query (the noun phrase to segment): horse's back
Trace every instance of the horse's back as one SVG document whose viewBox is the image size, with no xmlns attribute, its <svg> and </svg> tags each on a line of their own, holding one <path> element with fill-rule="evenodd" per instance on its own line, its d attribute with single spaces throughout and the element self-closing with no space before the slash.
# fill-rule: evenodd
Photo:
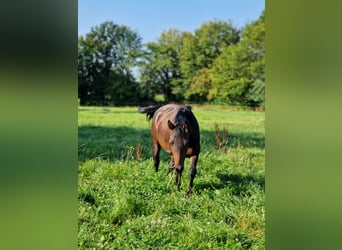
<svg viewBox="0 0 342 250">
<path fill-rule="evenodd" d="M 157 128 L 161 126 L 168 128 L 167 124 L 169 119 L 173 124 L 175 124 L 179 121 L 176 119 L 180 119 L 192 126 L 193 126 L 197 127 L 196 129 L 198 130 L 198 125 L 197 121 L 192 112 L 190 106 L 182 106 L 174 104 L 168 104 L 163 106 L 156 110 L 154 114 L 152 122 L 153 122 L 156 127 Z"/>
<path fill-rule="evenodd" d="M 166 124 L 167 126 L 167 121 L 169 120 L 174 123 L 175 123 L 176 115 L 179 109 L 179 105 L 169 104 L 159 108 L 154 114 L 152 122 L 158 127 L 163 124 Z"/>
</svg>

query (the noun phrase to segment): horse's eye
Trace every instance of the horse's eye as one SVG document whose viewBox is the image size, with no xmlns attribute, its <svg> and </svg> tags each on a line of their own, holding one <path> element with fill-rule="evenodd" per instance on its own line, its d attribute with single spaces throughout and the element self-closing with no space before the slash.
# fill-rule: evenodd
<svg viewBox="0 0 342 250">
<path fill-rule="evenodd" d="M 170 144 L 173 145 L 174 145 L 174 141 L 170 141 Z"/>
</svg>

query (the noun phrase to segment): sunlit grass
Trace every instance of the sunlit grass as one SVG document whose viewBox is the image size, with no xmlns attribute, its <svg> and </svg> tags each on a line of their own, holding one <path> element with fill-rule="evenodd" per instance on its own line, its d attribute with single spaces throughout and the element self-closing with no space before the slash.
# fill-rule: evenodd
<svg viewBox="0 0 342 250">
<path fill-rule="evenodd" d="M 221 108 L 194 106 L 193 111 L 200 125 L 202 150 L 198 161 L 198 172 L 194 181 L 193 194 L 187 198 L 185 192 L 188 182 L 189 161 L 186 160 L 182 180 L 183 191 L 178 192 L 172 175 L 166 176 L 169 157 L 165 152 L 161 154 L 160 172 L 155 173 L 153 168 L 150 135 L 150 122 L 142 115 L 137 112 L 137 107 L 112 108 L 80 107 L 79 114 L 79 249 L 225 249 L 263 249 L 265 244 L 265 188 L 264 113 L 248 111 L 234 111 Z M 220 150 L 216 149 L 214 130 L 215 122 L 221 131 L 225 127 L 228 131 L 228 141 Z M 142 147 L 141 161 L 137 161 L 136 148 L 139 142 Z"/>
</svg>

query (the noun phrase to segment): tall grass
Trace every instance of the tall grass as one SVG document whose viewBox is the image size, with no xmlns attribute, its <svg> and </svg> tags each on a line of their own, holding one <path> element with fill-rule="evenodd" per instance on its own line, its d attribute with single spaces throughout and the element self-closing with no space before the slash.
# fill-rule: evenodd
<svg viewBox="0 0 342 250">
<path fill-rule="evenodd" d="M 169 155 L 161 152 L 160 172 L 154 173 L 150 135 L 150 124 L 145 117 L 137 112 L 137 108 L 107 108 L 79 107 L 79 181 L 78 185 L 79 213 L 79 249 L 238 249 L 264 249 L 265 241 L 265 152 L 264 113 L 248 111 L 233 111 L 222 108 L 194 106 L 193 111 L 199 123 L 201 132 L 201 151 L 198 164 L 198 171 L 194 181 L 193 194 L 189 197 L 184 196 L 188 182 L 189 161 L 185 160 L 185 168 L 182 178 L 182 192 L 178 191 L 172 174 L 166 175 L 168 169 Z M 217 147 L 215 136 L 219 131 L 222 146 Z M 224 128 L 227 132 L 224 139 Z"/>
</svg>

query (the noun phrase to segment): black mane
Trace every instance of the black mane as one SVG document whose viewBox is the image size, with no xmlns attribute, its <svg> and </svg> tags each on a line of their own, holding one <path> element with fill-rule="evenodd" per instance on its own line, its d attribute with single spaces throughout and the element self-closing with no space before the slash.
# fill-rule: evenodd
<svg viewBox="0 0 342 250">
<path fill-rule="evenodd" d="M 190 109 L 189 110 L 188 106 L 183 106 L 185 107 L 181 107 L 177 113 L 175 120 L 176 124 L 174 125 L 182 127 L 184 125 L 185 125 L 191 130 L 195 130 L 196 132 L 196 127 L 198 128 L 196 119 L 193 114 L 191 110 L 191 108 L 189 105 Z"/>
</svg>

